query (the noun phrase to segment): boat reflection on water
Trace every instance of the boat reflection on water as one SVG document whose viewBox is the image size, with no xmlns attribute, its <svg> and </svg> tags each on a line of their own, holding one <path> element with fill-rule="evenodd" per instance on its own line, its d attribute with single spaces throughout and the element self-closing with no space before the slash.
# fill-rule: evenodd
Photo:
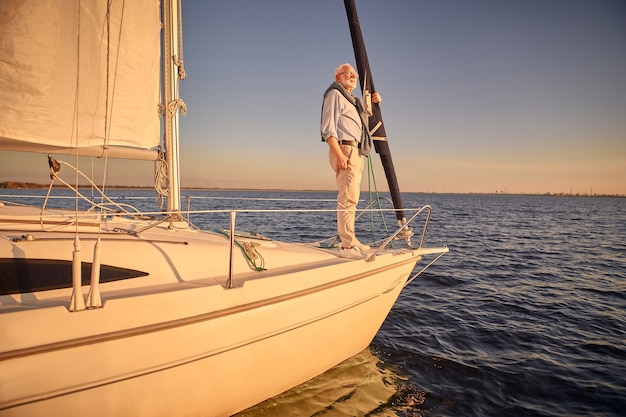
<svg viewBox="0 0 626 417">
<path fill-rule="evenodd" d="M 236 415 L 238 417 L 272 416 L 276 417 L 299 416 L 360 416 L 367 415 L 394 416 L 398 415 L 394 410 L 398 411 L 407 408 L 407 391 L 413 391 L 410 396 L 412 403 L 419 402 L 419 393 L 407 388 L 407 378 L 391 368 L 386 367 L 381 359 L 372 353 L 371 348 L 367 348 L 355 356 L 343 362 L 319 376 L 281 394 L 265 401 Z"/>
</svg>

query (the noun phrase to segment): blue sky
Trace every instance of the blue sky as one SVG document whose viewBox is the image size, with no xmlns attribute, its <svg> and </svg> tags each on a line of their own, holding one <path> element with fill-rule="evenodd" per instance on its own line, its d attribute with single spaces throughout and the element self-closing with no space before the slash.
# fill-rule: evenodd
<svg viewBox="0 0 626 417">
<path fill-rule="evenodd" d="M 622 0 L 428 0 L 355 0 L 375 82 L 383 98 L 381 108 L 401 191 L 468 192 L 557 192 L 626 194 L 626 3 Z M 322 96 L 337 64 L 355 62 L 342 0 L 295 1 L 291 0 L 245 0 L 215 1 L 183 0 L 184 60 L 188 77 L 180 87 L 189 112 L 181 121 L 182 186 L 201 187 L 334 189 L 334 176 L 327 162 L 327 146 L 319 140 L 319 121 Z M 148 175 L 139 180 L 128 179 L 128 163 L 113 163 L 122 172 L 111 177 L 109 184 L 150 184 L 151 164 L 137 164 Z M 17 158 L 22 161 L 15 169 L 24 169 L 32 160 L 3 151 L 0 179 L 20 179 L 10 169 Z M 385 182 L 377 155 L 373 157 L 378 186 L 385 189 Z M 38 181 L 46 182 L 47 170 L 40 170 Z"/>
</svg>

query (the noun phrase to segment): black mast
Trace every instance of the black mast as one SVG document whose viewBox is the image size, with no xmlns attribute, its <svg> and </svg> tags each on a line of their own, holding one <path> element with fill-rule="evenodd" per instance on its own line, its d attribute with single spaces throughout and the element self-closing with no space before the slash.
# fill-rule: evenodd
<svg viewBox="0 0 626 417">
<path fill-rule="evenodd" d="M 406 222 L 402 200 L 387 140 L 380 107 L 378 103 L 372 103 L 372 114 L 369 118 L 369 127 L 373 141 L 375 150 L 380 156 L 388 184 L 399 225 L 405 224 Z M 363 93 L 364 98 L 369 94 L 375 92 L 374 83 L 369 64 L 354 0 L 344 0 L 352 41 L 360 82 L 361 89 Z"/>
</svg>

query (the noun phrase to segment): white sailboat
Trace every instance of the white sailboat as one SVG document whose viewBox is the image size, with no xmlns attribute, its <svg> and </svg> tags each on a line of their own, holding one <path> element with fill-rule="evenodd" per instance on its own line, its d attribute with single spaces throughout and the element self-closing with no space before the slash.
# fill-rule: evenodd
<svg viewBox="0 0 626 417">
<path fill-rule="evenodd" d="M 181 215 L 178 175 L 178 122 L 183 105 L 177 88 L 183 72 L 179 41 L 180 3 L 175 0 L 165 0 L 161 9 L 154 0 L 113 1 L 5 0 L 0 3 L 0 102 L 0 150 L 151 159 L 167 165 L 168 204 L 165 212 L 141 213 L 96 203 L 86 209 L 62 210 L 0 202 L 0 416 L 180 416 L 229 416 L 310 379 L 365 349 L 371 342 L 422 256 L 440 257 L 448 248 L 422 248 L 424 236 L 416 247 L 391 248 L 390 243 L 406 231 L 413 218 L 429 216 L 430 208 L 426 206 L 361 260 L 341 259 L 336 249 L 235 235 L 233 211 L 229 236 L 193 228 Z M 265 270 L 255 270 L 241 247 L 264 257 Z M 51 176 L 56 179 L 58 161 L 50 157 Z M 161 124 L 164 131 L 164 146 L 160 147 Z M 160 70 L 160 54 L 166 58 Z"/>
</svg>

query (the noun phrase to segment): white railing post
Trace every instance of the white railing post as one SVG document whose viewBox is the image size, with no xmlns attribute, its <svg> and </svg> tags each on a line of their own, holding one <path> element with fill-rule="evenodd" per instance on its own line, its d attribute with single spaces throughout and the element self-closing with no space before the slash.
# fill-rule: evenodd
<svg viewBox="0 0 626 417">
<path fill-rule="evenodd" d="M 230 211 L 230 227 L 229 231 L 230 243 L 229 268 L 228 279 L 225 288 L 229 289 L 233 288 L 232 279 L 233 273 L 234 251 L 234 245 L 235 225 L 236 211 Z"/>
</svg>

